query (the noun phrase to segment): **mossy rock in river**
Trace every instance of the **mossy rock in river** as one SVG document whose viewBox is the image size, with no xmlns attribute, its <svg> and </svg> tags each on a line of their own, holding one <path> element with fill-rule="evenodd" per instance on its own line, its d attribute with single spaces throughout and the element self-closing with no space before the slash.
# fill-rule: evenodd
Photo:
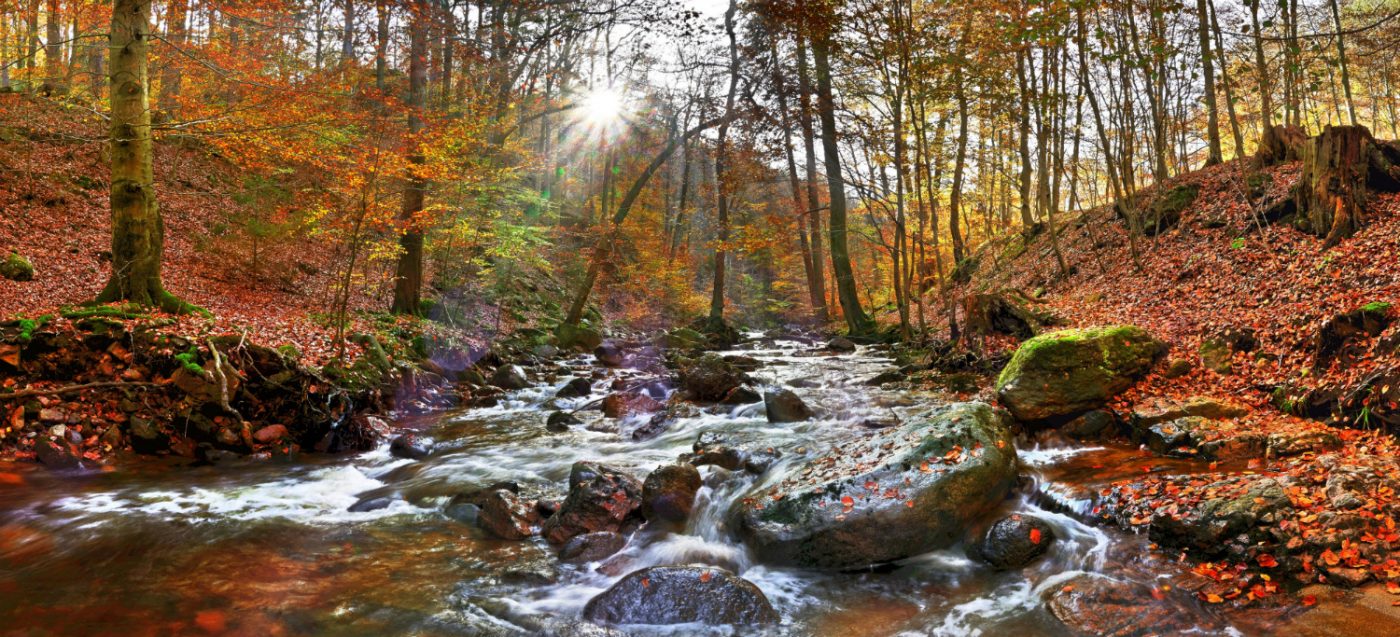
<svg viewBox="0 0 1400 637">
<path fill-rule="evenodd" d="M 1063 330 L 1035 337 L 1022 344 L 1002 371 L 997 382 L 998 397 L 1019 421 L 1029 422 L 1074 415 L 1103 405 L 1107 399 L 1125 390 L 1141 377 L 1166 350 L 1166 345 L 1136 326 L 1111 326 L 1098 328 Z"/>
<path fill-rule="evenodd" d="M 1002 415 L 985 403 L 971 402 L 945 406 L 907 419 L 901 426 L 871 432 L 825 456 L 787 465 L 776 477 L 757 486 L 730 510 L 732 525 L 760 560 L 833 570 L 848 570 L 886 563 L 955 544 L 986 515 L 997 509 L 1017 479 L 1017 457 Z"/>
</svg>

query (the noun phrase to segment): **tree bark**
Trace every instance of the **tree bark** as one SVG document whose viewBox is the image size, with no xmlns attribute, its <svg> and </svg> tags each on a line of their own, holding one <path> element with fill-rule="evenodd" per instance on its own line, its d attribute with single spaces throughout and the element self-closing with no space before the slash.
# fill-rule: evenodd
<svg viewBox="0 0 1400 637">
<path fill-rule="evenodd" d="M 1300 226 L 1324 238 L 1324 249 L 1335 246 L 1343 239 L 1350 237 L 1362 226 L 1370 188 L 1391 191 L 1400 190 L 1400 168 L 1395 167 L 1400 158 L 1400 148 L 1378 143 L 1365 126 L 1328 126 L 1317 136 L 1302 144 L 1301 155 L 1303 171 L 1292 195 L 1292 201 L 1300 215 Z"/>
<path fill-rule="evenodd" d="M 186 37 L 185 25 L 188 0 L 172 0 L 167 9 L 167 35 L 164 49 L 166 53 L 162 56 L 163 67 L 161 77 L 161 87 L 158 102 L 159 110 L 168 118 L 178 109 L 177 99 L 180 93 L 182 80 L 179 65 L 175 62 L 180 53 L 174 49 L 184 45 Z"/>
<path fill-rule="evenodd" d="M 420 311 L 424 261 L 424 225 L 419 217 L 424 207 L 426 180 L 420 173 L 424 158 L 418 137 L 424 129 L 423 111 L 426 102 L 427 72 L 427 44 L 430 15 L 426 0 L 415 0 L 410 7 L 410 31 L 408 117 L 409 172 L 399 219 L 404 228 L 400 241 L 401 252 L 396 269 L 395 290 L 390 312 L 401 314 L 416 314 Z"/>
<path fill-rule="evenodd" d="M 717 243 L 714 256 L 714 276 L 709 314 L 710 328 L 722 329 L 725 301 L 725 283 L 727 259 L 727 243 L 730 237 L 729 210 L 729 192 L 727 176 L 729 118 L 734 113 L 739 73 L 739 61 L 735 21 L 737 10 L 737 0 L 731 0 L 724 16 L 725 29 L 729 40 L 729 79 L 725 110 L 726 121 L 718 127 L 714 162 L 717 199 Z"/>
<path fill-rule="evenodd" d="M 829 322 L 822 239 L 822 215 L 817 180 L 815 137 L 810 99 L 812 93 L 808 73 L 806 39 L 799 33 L 796 39 L 796 62 L 798 70 L 799 102 L 800 109 L 799 116 L 804 142 L 807 209 L 811 217 L 811 251 L 816 299 L 814 309 L 817 320 L 823 323 Z"/>
<path fill-rule="evenodd" d="M 1207 114 L 1207 131 L 1208 153 L 1205 165 L 1210 166 L 1223 162 L 1221 146 L 1213 58 L 1212 60 L 1210 18 L 1207 3 L 1212 0 L 1197 0 L 1197 15 L 1199 23 L 1198 33 L 1204 84 L 1203 90 Z"/>
<path fill-rule="evenodd" d="M 110 202 L 112 214 L 112 271 L 109 281 L 97 298 L 98 303 L 128 301 L 177 313 L 189 312 L 196 309 L 164 290 L 161 278 L 164 229 L 156 198 L 153 175 L 153 144 L 149 101 L 148 56 L 151 0 L 114 0 L 110 36 L 110 151 L 111 159 Z"/>
<path fill-rule="evenodd" d="M 847 240 L 847 204 L 838 146 L 830 68 L 831 36 L 832 25 L 823 25 L 813 39 L 812 46 L 818 103 L 817 108 L 822 131 L 822 141 L 830 203 L 829 241 L 839 301 L 850 333 L 860 335 L 872 333 L 875 329 L 874 321 L 867 316 L 861 306 L 849 254 Z"/>
</svg>

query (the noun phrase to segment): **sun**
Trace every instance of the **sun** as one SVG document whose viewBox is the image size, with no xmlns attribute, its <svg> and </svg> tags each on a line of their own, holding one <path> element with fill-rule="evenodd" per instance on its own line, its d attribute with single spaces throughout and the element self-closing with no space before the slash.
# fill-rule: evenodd
<svg viewBox="0 0 1400 637">
<path fill-rule="evenodd" d="M 622 116 L 624 108 L 624 101 L 621 94 L 610 88 L 600 88 L 585 96 L 581 105 L 584 118 L 595 125 L 606 125 L 615 122 Z"/>
</svg>

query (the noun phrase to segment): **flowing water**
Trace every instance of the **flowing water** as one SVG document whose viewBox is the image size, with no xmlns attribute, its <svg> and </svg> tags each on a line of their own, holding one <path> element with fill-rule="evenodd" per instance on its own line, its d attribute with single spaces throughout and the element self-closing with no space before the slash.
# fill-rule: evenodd
<svg viewBox="0 0 1400 637">
<path fill-rule="evenodd" d="M 821 420 L 777 426 L 766 421 L 761 403 L 681 420 L 660 436 L 644 442 L 578 427 L 565 434 L 549 434 L 542 426 L 555 390 L 570 378 L 512 393 L 497 407 L 450 412 L 403 424 L 436 441 L 434 453 L 423 462 L 394 458 L 385 447 L 355 456 L 303 456 L 293 461 L 251 461 L 193 468 L 184 460 L 131 459 L 114 470 L 58 476 L 30 466 L 0 482 L 0 635 L 164 635 L 209 634 L 467 635 L 596 634 L 577 618 L 585 602 L 626 573 L 649 565 L 703 563 L 727 567 L 760 587 L 784 618 L 777 635 L 1057 635 L 1065 630 L 1044 608 L 1043 598 L 1080 573 L 1101 573 L 1151 584 L 1174 570 L 1146 551 L 1146 540 L 1085 525 L 1092 489 L 1116 475 L 1173 468 L 1149 465 L 1131 449 L 1031 447 L 1019 450 L 1031 485 L 1005 504 L 1008 511 L 1030 512 L 1049 521 L 1059 539 L 1047 556 L 1021 571 L 998 573 L 967 559 L 961 547 L 921 555 L 876 572 L 820 573 L 762 565 L 724 529 L 725 510 L 756 478 L 707 466 L 693 519 L 683 533 L 637 532 L 622 553 L 602 564 L 560 565 L 544 541 L 500 541 L 444 514 L 451 495 L 502 480 L 518 481 L 523 491 L 560 498 L 572 462 L 591 459 L 642 475 L 688 451 L 703 430 L 743 432 L 779 449 L 840 447 L 869 418 L 888 419 L 941 400 L 938 395 L 870 388 L 862 383 L 892 364 L 869 350 L 833 357 L 796 341 L 765 341 L 741 352 L 767 363 L 752 375 L 767 385 L 789 385 L 822 414 Z M 682 626 L 664 630 L 630 627 L 624 633 L 742 634 L 753 629 Z M 376 496 L 393 500 L 386 508 L 354 514 L 348 507 Z M 582 376 L 595 370 L 587 356 L 568 362 Z M 597 378 L 595 396 L 605 391 L 612 378 Z M 570 409 L 590 399 L 558 401 Z"/>
</svg>

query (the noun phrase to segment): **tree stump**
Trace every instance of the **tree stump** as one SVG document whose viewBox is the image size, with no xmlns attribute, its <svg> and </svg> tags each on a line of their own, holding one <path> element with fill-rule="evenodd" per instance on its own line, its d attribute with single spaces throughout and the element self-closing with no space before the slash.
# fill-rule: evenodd
<svg viewBox="0 0 1400 637">
<path fill-rule="evenodd" d="M 1362 226 L 1369 187 L 1384 190 L 1394 190 L 1400 183 L 1393 158 L 1386 156 L 1394 151 L 1392 146 L 1376 142 L 1365 126 L 1327 126 L 1321 134 L 1307 141 L 1302 148 L 1303 172 L 1293 194 L 1294 202 L 1300 217 L 1300 227 L 1325 238 L 1324 247 L 1329 248 L 1356 232 Z"/>
<path fill-rule="evenodd" d="M 1254 160 L 1256 170 L 1286 162 L 1300 159 L 1303 145 L 1308 141 L 1308 137 L 1301 127 L 1289 125 L 1274 125 L 1265 129 L 1260 141 Z"/>
<path fill-rule="evenodd" d="M 1034 336 L 1048 326 L 1058 324 L 1058 318 L 1050 311 L 1034 307 L 1037 302 L 1016 290 L 1004 290 L 998 293 L 971 293 L 962 298 L 967 333 L 971 335 L 1005 334 L 1024 339 Z"/>
</svg>

